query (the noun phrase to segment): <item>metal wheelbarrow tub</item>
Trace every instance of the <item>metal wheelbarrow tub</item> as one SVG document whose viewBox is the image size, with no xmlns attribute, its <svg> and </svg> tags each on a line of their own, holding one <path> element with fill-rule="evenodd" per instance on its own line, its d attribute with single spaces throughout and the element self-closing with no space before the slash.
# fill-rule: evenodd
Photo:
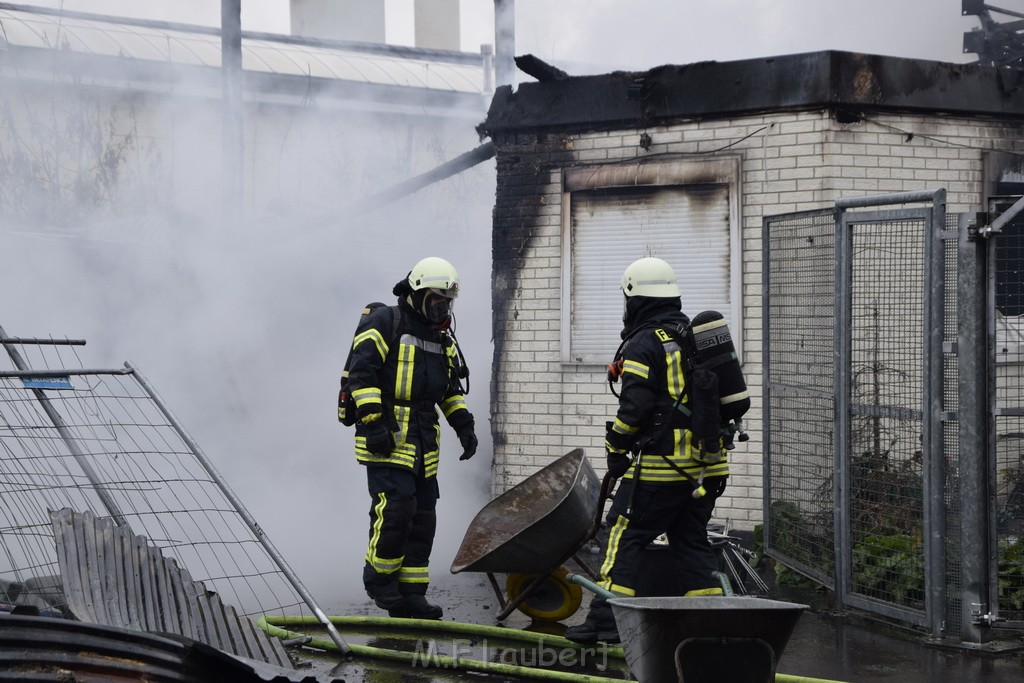
<svg viewBox="0 0 1024 683">
<path fill-rule="evenodd" d="M 744 640 L 757 639 L 765 642 L 772 648 L 776 662 L 785 648 L 801 615 L 809 606 L 800 604 L 746 596 L 683 597 L 615 598 L 610 599 L 627 662 L 633 674 L 639 681 L 657 683 L 678 680 L 675 661 L 676 651 L 682 641 L 692 638 L 715 638 Z"/>
<path fill-rule="evenodd" d="M 587 541 L 592 532 L 601 488 L 601 483 L 581 448 L 575 449 L 551 463 L 496 498 L 479 511 L 470 524 L 451 568 L 452 574 L 464 571 L 498 573 L 546 574 L 557 568 Z"/>
</svg>

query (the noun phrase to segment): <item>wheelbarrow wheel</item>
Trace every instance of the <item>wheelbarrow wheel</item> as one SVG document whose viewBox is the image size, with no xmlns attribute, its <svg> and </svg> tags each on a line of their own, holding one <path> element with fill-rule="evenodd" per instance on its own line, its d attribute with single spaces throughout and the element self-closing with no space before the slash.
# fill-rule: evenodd
<svg viewBox="0 0 1024 683">
<path fill-rule="evenodd" d="M 568 567 L 562 566 L 531 590 L 518 606 L 519 611 L 535 620 L 544 621 L 561 621 L 573 615 L 580 607 L 582 600 L 582 590 L 580 586 L 567 581 Z M 507 576 L 506 591 L 510 601 L 517 599 L 539 575 L 535 574 L 512 573 Z"/>
</svg>

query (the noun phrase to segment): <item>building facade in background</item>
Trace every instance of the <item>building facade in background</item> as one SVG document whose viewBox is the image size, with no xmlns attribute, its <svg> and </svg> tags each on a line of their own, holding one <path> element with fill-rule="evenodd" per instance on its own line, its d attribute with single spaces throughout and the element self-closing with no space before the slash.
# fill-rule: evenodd
<svg viewBox="0 0 1024 683">
<path fill-rule="evenodd" d="M 244 144 L 242 168 L 224 168 L 221 129 L 224 118 L 220 36 L 217 29 L 40 9 L 0 9 L 0 141 L 1 215 L 10 223 L 57 230 L 94 218 L 107 220 L 174 210 L 202 221 L 222 212 L 224 178 L 241 174 L 246 215 L 259 217 L 270 211 L 295 217 L 323 215 L 444 162 L 478 144 L 473 129 L 485 111 L 491 88 L 489 56 L 441 49 L 395 47 L 376 40 L 366 21 L 353 24 L 361 33 L 334 37 L 323 33 L 346 23 L 337 18 L 320 23 L 316 38 L 244 33 L 242 41 L 242 121 Z M 297 24 L 311 23 L 326 4 L 296 2 Z M 424 41 L 432 41 L 437 32 L 424 29 Z"/>
<path fill-rule="evenodd" d="M 838 198 L 946 188 L 949 212 L 983 211 L 1007 186 L 999 181 L 1019 172 L 1024 146 L 1024 109 L 1019 93 L 1024 77 L 1019 71 L 836 52 L 826 52 L 758 60 L 659 67 L 646 72 L 562 78 L 498 89 L 482 129 L 498 146 L 497 196 L 493 229 L 495 353 L 492 398 L 496 491 L 506 489 L 569 450 L 582 446 L 600 467 L 606 421 L 614 416 L 616 401 L 607 388 L 606 367 L 618 345 L 622 304 L 618 284 L 623 269 L 636 258 L 652 255 L 666 258 L 680 276 L 684 312 L 716 309 L 727 317 L 740 353 L 753 402 L 746 421 L 751 439 L 732 452 L 730 485 L 717 507 L 718 516 L 741 528 L 750 528 L 762 519 L 762 252 L 762 220 L 765 216 L 833 206 Z"/>
</svg>

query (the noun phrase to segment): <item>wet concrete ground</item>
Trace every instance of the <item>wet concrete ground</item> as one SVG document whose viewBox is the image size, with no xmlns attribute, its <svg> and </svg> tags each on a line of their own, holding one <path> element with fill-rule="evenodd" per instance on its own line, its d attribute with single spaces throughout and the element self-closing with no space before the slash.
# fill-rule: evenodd
<svg viewBox="0 0 1024 683">
<path fill-rule="evenodd" d="M 825 593 L 779 589 L 766 597 L 811 605 L 811 609 L 804 613 L 777 665 L 777 673 L 849 682 L 933 683 L 1004 683 L 1024 681 L 1024 654 L 1018 653 L 994 656 L 958 649 L 947 649 L 928 644 L 921 635 L 879 624 L 857 614 L 833 615 Z M 377 660 L 340 660 L 336 653 L 320 655 L 306 649 L 303 656 L 314 663 L 311 670 L 324 680 L 371 681 L 375 683 L 442 683 L 452 681 L 520 680 L 509 676 L 419 668 Z M 435 578 L 429 598 L 445 607 L 445 620 L 496 626 L 497 598 L 483 574 L 462 574 Z M 624 680 L 632 679 L 621 660 L 591 661 L 584 667 L 558 665 L 549 652 L 546 663 L 558 669 Z M 575 615 L 559 624 L 533 624 L 527 616 L 515 611 L 503 624 L 508 628 L 539 630 L 560 634 L 565 626 L 583 621 L 589 596 L 585 593 L 583 606 Z M 329 608 L 329 614 L 384 616 L 368 601 Z M 342 632 L 348 643 L 389 647 L 387 635 L 350 634 Z M 471 639 L 433 634 L 420 634 L 423 639 L 437 641 L 439 651 L 452 646 L 450 641 L 458 640 L 456 647 L 468 649 Z M 464 657 L 481 658 L 478 639 L 476 651 L 463 650 Z M 493 643 L 485 655 L 496 661 Z M 1024 642 L 1019 637 L 1011 640 L 1012 645 Z"/>
<path fill-rule="evenodd" d="M 1003 683 L 1024 681 L 1024 654 L 1019 650 L 998 656 L 952 647 L 941 647 L 929 642 L 922 634 L 875 622 L 865 615 L 851 612 L 840 615 L 833 615 L 827 594 L 778 590 L 770 597 L 809 604 L 811 608 L 800 620 L 777 666 L 777 672 L 852 682 L 959 683 Z M 1009 639 L 1007 645 L 1020 646 L 1024 641 L 1018 637 Z"/>
</svg>

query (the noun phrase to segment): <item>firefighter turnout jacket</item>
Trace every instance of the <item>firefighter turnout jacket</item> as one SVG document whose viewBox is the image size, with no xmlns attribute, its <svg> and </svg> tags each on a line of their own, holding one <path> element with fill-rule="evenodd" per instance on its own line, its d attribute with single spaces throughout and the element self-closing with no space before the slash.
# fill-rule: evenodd
<svg viewBox="0 0 1024 683">
<path fill-rule="evenodd" d="M 401 319 L 398 328 L 398 337 L 394 339 L 393 308 L 382 306 L 374 309 L 360 320 L 353 341 L 349 382 L 357 413 L 355 448 L 357 460 L 363 464 L 404 468 L 431 478 L 437 474 L 440 437 L 438 406 L 456 433 L 473 426 L 473 417 L 468 409 L 457 373 L 458 353 L 457 342 L 451 333 L 430 323 L 415 313 L 405 301 L 400 301 L 398 308 Z M 374 454 L 366 449 L 364 417 L 374 418 L 377 413 L 386 422 L 394 437 L 394 447 L 388 455 Z"/>
<path fill-rule="evenodd" d="M 680 324 L 689 325 L 689 319 L 681 312 L 660 315 L 659 320 L 639 325 L 640 329 L 625 344 L 622 350 L 621 385 L 618 411 L 606 435 L 606 449 L 611 453 L 641 452 L 639 468 L 641 482 L 675 484 L 688 480 L 677 468 L 687 473 L 693 479 L 727 476 L 729 472 L 727 459 L 708 467 L 692 459 L 696 450 L 689 424 L 690 397 L 687 392 L 684 350 L 668 330 Z M 623 478 L 632 479 L 637 468 L 631 467 Z M 675 406 L 680 394 L 683 399 Z"/>
</svg>

